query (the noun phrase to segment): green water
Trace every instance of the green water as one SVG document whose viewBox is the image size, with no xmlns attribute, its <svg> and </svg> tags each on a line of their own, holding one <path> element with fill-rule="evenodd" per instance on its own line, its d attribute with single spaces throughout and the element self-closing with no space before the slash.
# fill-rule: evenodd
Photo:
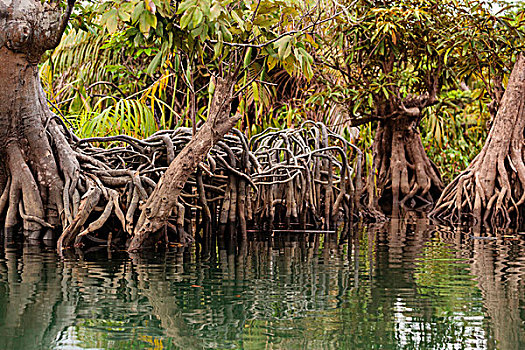
<svg viewBox="0 0 525 350">
<path fill-rule="evenodd" d="M 7 245 L 0 251 L 0 349 L 325 349 L 525 349 L 524 306 L 525 242 L 519 236 L 490 240 L 412 225 L 389 224 L 376 229 L 362 229 L 347 239 L 320 235 L 276 236 L 269 240 L 252 240 L 234 250 L 232 243 L 221 242 L 213 249 L 201 250 L 172 247 L 169 251 L 133 256 L 105 249 L 69 255 L 61 260 L 53 250 L 38 246 Z"/>
</svg>

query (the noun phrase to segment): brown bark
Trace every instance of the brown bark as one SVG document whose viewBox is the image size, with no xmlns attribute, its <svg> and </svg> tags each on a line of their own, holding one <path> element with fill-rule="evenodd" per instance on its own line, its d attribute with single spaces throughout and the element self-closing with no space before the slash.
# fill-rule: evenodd
<svg viewBox="0 0 525 350">
<path fill-rule="evenodd" d="M 523 105 L 525 101 L 525 57 L 520 53 L 510 76 L 508 85 L 486 142 L 482 150 L 471 163 L 468 168 L 451 183 L 445 189 L 432 213 L 435 218 L 458 224 L 463 220 L 474 221 L 479 229 L 483 223 L 490 226 L 508 227 L 512 226 L 517 227 L 521 224 L 521 217 L 525 200 L 525 166 L 523 152 L 525 118 Z"/>
<path fill-rule="evenodd" d="M 429 208 L 438 197 L 443 186 L 438 170 L 428 157 L 422 145 L 420 136 L 414 124 L 417 119 L 410 115 L 400 114 L 395 118 L 391 118 L 380 121 L 376 133 L 373 145 L 374 163 L 368 179 L 368 198 L 370 207 L 380 208 L 385 212 L 395 217 L 399 216 L 399 210 L 403 208 L 413 210 Z"/>
<path fill-rule="evenodd" d="M 135 145 L 126 152 L 141 153 L 148 152 L 145 146 L 161 145 L 171 166 L 156 186 L 155 181 L 132 170 L 115 170 L 109 165 L 89 155 L 98 152 L 85 145 L 72 147 L 75 137 L 69 134 L 49 109 L 38 77 L 37 64 L 45 51 L 58 45 L 73 6 L 73 1 L 69 1 L 64 12 L 58 4 L 49 4 L 31 0 L 10 1 L 0 0 L 0 68 L 0 156 L 2 160 L 0 167 L 0 217 L 4 218 L 6 231 L 14 230 L 20 221 L 31 238 L 39 238 L 43 228 L 64 228 L 58 243 L 59 250 L 78 242 L 83 237 L 101 228 L 110 217 L 117 217 L 126 231 L 134 234 L 131 244 L 131 250 L 140 247 L 149 235 L 164 227 L 173 208 L 177 208 L 177 198 L 187 180 L 207 154 L 211 147 L 233 127 L 238 118 L 229 116 L 235 78 L 218 79 L 208 120 L 172 163 L 174 156 L 173 143 L 169 136 L 160 134 L 144 141 L 121 138 Z M 135 214 L 142 200 L 147 201 L 135 226 Z M 101 205 L 104 210 L 96 220 L 92 217 Z M 126 198 L 125 216 L 121 207 L 121 197 Z M 146 185 L 155 189 L 152 193 L 145 190 Z"/>
<path fill-rule="evenodd" d="M 5 211 L 5 228 L 7 232 L 14 228 L 21 217 L 24 229 L 33 238 L 37 238 L 44 227 L 50 228 L 59 224 L 59 212 L 63 209 L 61 200 L 63 185 L 57 161 L 46 133 L 45 123 L 49 132 L 56 127 L 56 123 L 49 119 L 51 116 L 40 83 L 37 70 L 37 64 L 42 54 L 57 45 L 69 17 L 73 3 L 69 3 L 64 13 L 57 4 L 51 5 L 29 0 L 8 3 L 4 0 L 0 0 L 0 27 L 3 28 L 0 37 L 0 156 L 4 160 L 0 184 L 3 190 L 0 202 L 0 214 Z M 56 140 L 58 145 L 62 140 Z"/>
<path fill-rule="evenodd" d="M 199 163 L 204 159 L 211 148 L 233 127 L 239 118 L 230 116 L 231 104 L 233 93 L 234 79 L 230 77 L 225 79 L 217 78 L 216 87 L 211 105 L 208 119 L 195 135 L 189 143 L 170 165 L 166 172 L 164 173 L 155 189 L 144 206 L 137 224 L 129 248 L 130 252 L 139 249 L 146 241 L 151 234 L 156 232 L 165 226 L 177 203 L 178 197 L 190 175 L 196 170 Z"/>
</svg>

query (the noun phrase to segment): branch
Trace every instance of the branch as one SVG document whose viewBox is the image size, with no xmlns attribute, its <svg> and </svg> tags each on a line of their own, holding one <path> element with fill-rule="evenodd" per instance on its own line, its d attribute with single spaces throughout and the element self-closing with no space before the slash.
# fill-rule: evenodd
<svg viewBox="0 0 525 350">
<path fill-rule="evenodd" d="M 440 90 L 439 78 L 441 74 L 443 66 L 443 56 L 439 56 L 439 62 L 437 68 L 433 72 L 429 72 L 428 75 L 427 82 L 428 96 L 421 109 L 434 105 L 437 101 L 437 96 Z"/>
<path fill-rule="evenodd" d="M 67 0 L 67 6 L 65 11 L 52 26 L 49 30 L 50 32 L 44 41 L 44 49 L 49 50 L 53 49 L 57 47 L 67 26 L 69 19 L 76 1 L 77 0 Z M 47 14 L 44 12 L 44 16 Z"/>
<path fill-rule="evenodd" d="M 299 33 L 303 33 L 309 29 L 315 26 L 331 20 L 339 15 L 344 11 L 340 11 L 334 15 L 318 22 L 313 23 L 304 28 L 300 30 L 294 30 L 284 33 L 273 39 L 261 44 L 234 43 L 232 42 L 223 42 L 223 44 L 234 47 L 257 48 L 262 48 L 267 46 L 277 41 L 286 36 L 290 36 Z M 210 43 L 217 43 L 217 40 L 209 40 Z"/>
</svg>

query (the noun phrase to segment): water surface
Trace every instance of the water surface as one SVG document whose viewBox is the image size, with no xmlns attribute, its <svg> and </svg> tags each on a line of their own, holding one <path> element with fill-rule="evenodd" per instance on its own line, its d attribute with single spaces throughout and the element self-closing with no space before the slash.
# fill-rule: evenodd
<svg viewBox="0 0 525 350">
<path fill-rule="evenodd" d="M 524 305 L 525 243 L 519 235 L 502 236 L 497 239 L 486 239 L 418 225 L 410 225 L 394 222 L 381 227 L 357 229 L 352 235 L 276 235 L 270 239 L 253 239 L 238 247 L 222 239 L 213 249 L 193 249 L 173 247 L 167 251 L 131 256 L 123 252 L 103 250 L 73 253 L 60 259 L 53 250 L 36 245 L 5 245 L 0 254 L 0 349 L 347 349 L 525 349 Z"/>
</svg>

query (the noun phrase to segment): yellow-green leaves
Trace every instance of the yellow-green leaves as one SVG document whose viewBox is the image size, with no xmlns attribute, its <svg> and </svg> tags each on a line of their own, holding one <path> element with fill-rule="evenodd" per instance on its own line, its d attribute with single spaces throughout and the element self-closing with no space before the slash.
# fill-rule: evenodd
<svg viewBox="0 0 525 350">
<path fill-rule="evenodd" d="M 212 17 L 212 12 L 210 8 L 210 0 L 186 0 L 180 4 L 176 13 L 181 15 L 179 22 L 181 29 L 188 29 L 193 31 L 193 38 L 202 34 L 204 30 L 200 27 L 206 25 L 206 18 Z M 214 15 L 218 15 L 216 6 L 215 10 Z"/>
<path fill-rule="evenodd" d="M 278 50 L 278 55 L 281 60 L 284 60 L 291 54 L 292 50 L 292 41 L 293 37 L 289 35 L 286 35 L 281 38 L 274 43 L 274 47 Z"/>
<path fill-rule="evenodd" d="M 191 7 L 189 10 L 185 11 L 180 20 L 180 25 L 181 29 L 185 29 L 189 24 L 191 20 L 192 21 L 195 11 L 196 7 Z"/>
<path fill-rule="evenodd" d="M 246 52 L 244 59 L 244 67 L 245 67 L 249 66 L 252 61 L 252 55 L 253 47 L 252 49 L 251 47 L 247 49 Z"/>
<path fill-rule="evenodd" d="M 313 76 L 313 71 L 312 66 L 313 62 L 313 58 L 303 47 L 299 47 L 294 51 L 295 53 L 295 57 L 299 60 L 302 72 L 307 78 L 309 81 Z"/>
<path fill-rule="evenodd" d="M 290 74 L 292 74 L 296 68 L 299 68 L 299 72 L 309 80 L 313 77 L 314 74 L 312 66 L 314 60 L 311 54 L 306 49 L 306 45 L 293 35 L 285 35 L 274 42 L 274 47 L 277 51 L 277 55 L 270 54 L 267 59 L 267 65 L 270 70 L 274 68 L 276 64 L 280 61 L 284 69 Z M 300 38 L 307 38 L 304 36 L 300 36 Z"/>
<path fill-rule="evenodd" d="M 203 12 L 198 8 L 196 8 L 194 12 L 192 20 L 193 26 L 194 28 L 198 27 L 201 23 L 203 19 Z"/>
<path fill-rule="evenodd" d="M 117 27 L 118 23 L 118 13 L 117 9 L 114 8 L 110 10 L 102 17 L 101 22 L 105 23 L 106 27 L 111 34 L 116 32 Z"/>
<path fill-rule="evenodd" d="M 270 55 L 268 56 L 267 57 L 267 65 L 269 70 L 271 70 L 275 67 L 278 62 L 278 60 L 272 56 Z"/>
<path fill-rule="evenodd" d="M 156 29 L 157 25 L 157 19 L 156 14 L 159 7 L 155 3 L 156 0 L 133 0 L 131 1 L 123 2 L 114 7 L 110 8 L 103 6 L 99 9 L 102 13 L 100 20 L 100 24 L 106 28 L 111 35 L 116 33 L 120 23 L 129 23 L 136 24 L 144 35 L 148 34 L 151 28 Z M 161 5 L 162 12 L 166 13 Z"/>
<path fill-rule="evenodd" d="M 130 2 L 126 2 L 121 5 L 118 10 L 118 15 L 119 19 L 125 22 L 129 21 L 131 18 L 131 14 L 133 10 L 133 4 Z"/>
<path fill-rule="evenodd" d="M 240 29 L 243 31 L 245 30 L 244 26 L 244 22 L 236 11 L 232 11 L 231 13 L 232 17 L 237 23 L 238 24 Z"/>
<path fill-rule="evenodd" d="M 209 18 L 212 22 L 217 20 L 221 14 L 221 13 L 223 10 L 223 9 L 222 5 L 218 2 L 217 2 L 211 7 L 210 11 L 210 15 Z"/>
</svg>

